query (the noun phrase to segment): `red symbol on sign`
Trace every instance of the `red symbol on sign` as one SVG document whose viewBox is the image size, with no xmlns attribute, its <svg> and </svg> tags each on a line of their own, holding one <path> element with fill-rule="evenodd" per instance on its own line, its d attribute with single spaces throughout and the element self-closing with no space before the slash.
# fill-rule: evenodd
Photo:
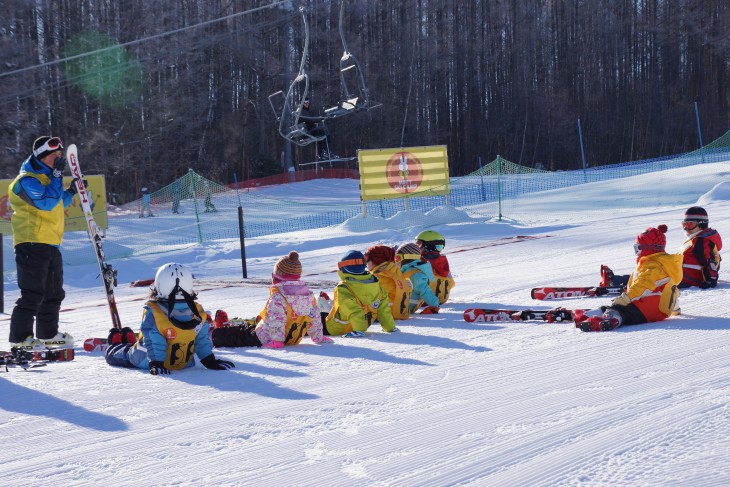
<svg viewBox="0 0 730 487">
<path fill-rule="evenodd" d="M 420 160 L 411 153 L 407 152 L 399 152 L 391 156 L 386 165 L 386 177 L 389 184 L 394 190 L 400 193 L 408 193 L 415 192 L 423 181 L 423 168 Z"/>
</svg>

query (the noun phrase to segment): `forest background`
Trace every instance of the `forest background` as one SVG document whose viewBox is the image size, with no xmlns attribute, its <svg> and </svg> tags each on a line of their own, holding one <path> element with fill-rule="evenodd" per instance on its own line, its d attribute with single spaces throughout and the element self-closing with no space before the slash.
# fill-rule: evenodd
<svg viewBox="0 0 730 487">
<path fill-rule="evenodd" d="M 358 149 L 447 144 L 452 177 L 467 174 L 499 155 L 516 163 L 555 170 L 580 168 L 583 163 L 577 122 L 580 118 L 586 163 L 591 166 L 665 156 L 693 150 L 727 131 L 730 105 L 730 3 L 725 0 L 467 0 L 345 0 L 343 31 L 350 51 L 358 58 L 375 108 L 328 122 L 334 152 L 353 157 Z M 4 114 L 0 128 L 0 178 L 13 178 L 36 136 L 50 133 L 81 146 L 86 174 L 105 174 L 107 188 L 123 201 L 136 198 L 141 183 L 156 191 L 191 168 L 211 180 L 229 182 L 281 173 L 284 145 L 267 97 L 287 88 L 299 69 L 305 38 L 299 6 L 305 6 L 310 29 L 309 58 L 305 68 L 311 79 L 310 95 L 318 107 L 334 106 L 341 98 L 338 69 L 343 50 L 339 26 L 340 1 L 210 0 L 4 0 L 0 28 L 0 109 Z M 293 147 L 294 166 L 313 161 L 314 147 Z"/>
</svg>

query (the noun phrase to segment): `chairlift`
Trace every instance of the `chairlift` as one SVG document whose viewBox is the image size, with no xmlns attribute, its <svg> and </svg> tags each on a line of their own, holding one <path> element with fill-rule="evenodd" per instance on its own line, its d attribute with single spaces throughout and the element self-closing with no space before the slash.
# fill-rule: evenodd
<svg viewBox="0 0 730 487">
<path fill-rule="evenodd" d="M 354 112 L 368 107 L 369 101 L 369 96 L 368 91 L 360 65 L 357 59 L 349 50 L 344 33 L 344 0 L 341 4 L 339 20 L 339 31 L 341 40 L 343 47 L 343 54 L 340 60 L 340 79 L 341 91 L 343 98 L 336 106 L 325 110 L 325 118 L 335 118 L 350 114 Z M 355 88 L 354 92 L 349 88 Z"/>
<path fill-rule="evenodd" d="M 309 26 L 303 7 L 300 7 L 305 33 L 305 41 L 298 74 L 292 82 L 286 95 L 281 91 L 271 94 L 268 98 L 271 106 L 279 123 L 279 132 L 281 136 L 300 146 L 305 146 L 324 139 L 325 135 L 319 136 L 313 136 L 307 131 L 304 123 L 300 121 L 303 100 L 308 97 L 309 85 L 309 77 L 305 70 L 309 46 Z"/>
<path fill-rule="evenodd" d="M 340 60 L 340 82 L 342 99 L 336 106 L 324 109 L 324 114 L 314 117 L 301 115 L 303 102 L 308 97 L 309 89 L 309 77 L 305 69 L 309 51 L 309 27 L 304 8 L 300 7 L 300 11 L 304 26 L 305 38 L 304 46 L 298 74 L 292 82 L 286 94 L 281 91 L 271 94 L 268 99 L 279 125 L 279 132 L 281 136 L 299 146 L 304 146 L 326 139 L 326 130 L 318 135 L 313 135 L 307 130 L 305 121 L 309 121 L 324 124 L 324 120 L 339 118 L 369 107 L 369 99 L 368 92 L 359 63 L 354 55 L 349 51 L 343 30 L 344 6 L 344 0 L 341 4 L 339 20 L 339 30 L 344 52 Z"/>
</svg>

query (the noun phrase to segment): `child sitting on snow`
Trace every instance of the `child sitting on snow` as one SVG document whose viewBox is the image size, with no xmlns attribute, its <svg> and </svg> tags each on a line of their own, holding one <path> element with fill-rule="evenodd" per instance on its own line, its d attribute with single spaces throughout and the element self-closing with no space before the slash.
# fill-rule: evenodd
<svg viewBox="0 0 730 487">
<path fill-rule="evenodd" d="M 421 258 L 431 264 L 434 278 L 429 285 L 439 300 L 439 304 L 447 303 L 451 289 L 455 286 L 455 282 L 450 272 L 449 263 L 447 257 L 441 254 L 445 246 L 445 240 L 442 235 L 434 231 L 427 230 L 418 234 L 416 238 L 416 243 L 421 251 Z M 438 306 L 436 309 L 428 311 L 434 312 L 438 312 Z"/>
<path fill-rule="evenodd" d="M 181 370 L 195 365 L 194 355 L 197 355 L 202 365 L 209 369 L 226 370 L 235 367 L 231 361 L 217 359 L 214 355 L 208 331 L 209 325 L 207 314 L 196 300 L 197 295 L 194 291 L 192 273 L 185 265 L 170 263 L 160 267 L 156 274 L 150 298 L 144 305 L 139 342 L 133 331 L 127 327 L 121 329 L 113 328 L 110 332 L 108 339 L 109 347 L 106 352 L 106 360 L 109 365 L 149 370 L 152 375 L 170 374 L 171 370 Z"/>
<path fill-rule="evenodd" d="M 410 280 L 404 276 L 400 268 L 395 262 L 395 250 L 391 247 L 383 245 L 377 245 L 369 247 L 364 255 L 368 269 L 378 280 L 381 287 L 387 292 L 392 314 L 395 319 L 408 319 L 410 315 L 409 303 L 411 294 L 413 290 L 413 286 Z"/>
<path fill-rule="evenodd" d="M 314 343 L 331 343 L 333 340 L 323 335 L 322 323 L 315 298 L 305 283 L 301 281 L 302 266 L 297 252 L 291 251 L 288 255 L 279 259 L 274 268 L 269 298 L 260 314 L 253 323 L 215 328 L 211 335 L 214 347 L 234 347 L 255 346 L 265 348 L 281 348 L 285 345 L 294 345 L 299 344 L 306 333 Z"/>
<path fill-rule="evenodd" d="M 682 225 L 687 237 L 680 250 L 683 255 L 683 278 L 679 288 L 686 288 L 694 286 L 704 289 L 716 287 L 719 273 L 721 257 L 719 252 L 722 248 L 722 241 L 719 233 L 715 229 L 709 228 L 709 218 L 707 212 L 704 208 L 696 206 L 688 209 L 685 213 Z"/>
<path fill-rule="evenodd" d="M 341 280 L 334 289 L 333 307 L 326 318 L 325 329 L 328 335 L 341 335 L 350 334 L 360 337 L 377 320 L 384 331 L 389 332 L 397 331 L 390 306 L 388 306 L 388 296 L 375 277 L 367 270 L 365 259 L 362 253 L 355 250 L 346 252 L 338 264 L 338 274 Z"/>
<path fill-rule="evenodd" d="M 612 300 L 611 305 L 603 310 L 603 316 L 591 316 L 575 311 L 576 327 L 584 331 L 609 331 L 624 325 L 633 325 L 664 320 L 674 313 L 679 295 L 678 285 L 682 280 L 682 254 L 669 254 L 665 253 L 667 225 L 660 225 L 656 228 L 649 228 L 637 236 L 634 247 L 637 255 L 637 265 L 629 279 L 626 291 Z"/>
<path fill-rule="evenodd" d="M 436 312 L 440 303 L 438 298 L 434 293 L 430 285 L 434 278 L 432 268 L 430 263 L 422 260 L 421 255 L 421 250 L 415 243 L 407 243 L 399 247 L 396 252 L 396 260 L 399 264 L 403 275 L 412 281 L 413 290 L 410 297 L 410 312 L 414 313 L 424 304 Z"/>
</svg>

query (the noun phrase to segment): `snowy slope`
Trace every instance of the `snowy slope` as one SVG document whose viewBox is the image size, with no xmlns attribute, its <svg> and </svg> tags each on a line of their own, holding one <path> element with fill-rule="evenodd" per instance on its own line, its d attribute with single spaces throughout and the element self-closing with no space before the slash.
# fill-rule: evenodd
<svg viewBox="0 0 730 487">
<path fill-rule="evenodd" d="M 589 206 L 591 219 L 574 210 L 556 219 L 567 203 L 574 209 L 576 192 L 558 191 L 533 196 L 541 209 L 526 223 L 517 221 L 487 222 L 470 219 L 455 209 L 439 208 L 439 218 L 448 215 L 454 223 L 434 227 L 447 237 L 447 251 L 457 286 L 441 314 L 416 317 L 399 323 L 400 333 L 386 334 L 376 329 L 364 339 L 335 338 L 335 344 L 318 346 L 305 339 L 302 345 L 281 350 L 221 349 L 216 354 L 237 363 L 234 372 L 208 371 L 200 366 L 165 377 L 107 366 L 101 356 L 77 350 L 76 361 L 27 372 L 0 373 L 0 433 L 6 447 L 0 453 L 0 471 L 3 485 L 260 485 L 264 486 L 625 485 L 730 485 L 730 357 L 730 285 L 726 280 L 713 290 L 684 292 L 680 300 L 683 315 L 661 323 L 622 328 L 612 333 L 581 333 L 570 323 L 464 323 L 461 312 L 468 307 L 591 307 L 608 303 L 607 297 L 543 303 L 530 300 L 529 289 L 543 284 L 596 285 L 601 264 L 607 264 L 618 274 L 632 270 L 634 236 L 648 226 L 669 224 L 668 248 L 678 248 L 684 237 L 679 223 L 685 208 L 698 201 L 709 211 L 712 227 L 730 236 L 730 195 L 726 163 L 697 167 L 698 172 L 717 174 L 717 187 L 706 187 L 664 174 L 657 176 L 677 198 L 662 208 L 641 209 L 641 187 L 652 182 L 648 176 L 590 186 L 591 200 L 607 205 L 617 193 L 637 199 L 637 209 L 604 214 Z M 223 241 L 184 251 L 114 262 L 123 280 L 117 292 L 122 322 L 136 327 L 147 290 L 126 286 L 130 280 L 152 276 L 157 265 L 173 260 L 189 264 L 195 272 L 201 301 L 208 310 L 226 309 L 230 316 L 254 316 L 268 297 L 266 282 L 275 261 L 291 249 L 300 251 L 306 278 L 316 290 L 332 290 L 337 259 L 350 247 L 362 250 L 377 242 L 399 243 L 411 240 L 424 227 L 402 228 L 405 215 L 388 220 L 369 218 L 349 221 L 330 229 L 248 240 L 249 282 L 242 282 L 237 242 Z M 94 267 L 76 266 L 66 269 L 67 291 L 61 327 L 79 338 L 106 334 L 110 320 Z M 308 194 L 333 193 L 332 181 L 303 183 Z M 357 198 L 357 181 L 336 184 L 343 198 Z M 1 318 L 0 349 L 7 346 L 8 315 Z M 540 239 L 511 243 L 499 240 L 517 235 L 537 235 Z M 10 311 L 18 290 L 7 282 L 6 307 Z M 286 188 L 271 188 L 272 197 Z"/>
</svg>

